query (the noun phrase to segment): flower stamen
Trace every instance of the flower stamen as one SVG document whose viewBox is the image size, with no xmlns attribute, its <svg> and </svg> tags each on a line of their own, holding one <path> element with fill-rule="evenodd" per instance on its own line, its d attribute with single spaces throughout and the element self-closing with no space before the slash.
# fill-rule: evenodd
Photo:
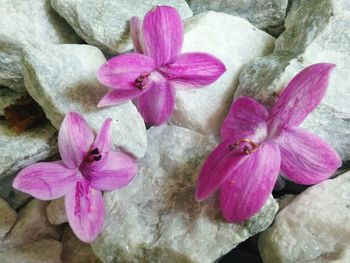
<svg viewBox="0 0 350 263">
<path fill-rule="evenodd" d="M 90 151 L 88 156 L 87 159 L 88 162 L 99 161 L 102 159 L 102 156 L 99 151 L 98 148 L 94 148 L 94 149 Z"/>
<path fill-rule="evenodd" d="M 242 144 L 244 144 L 243 145 L 242 149 L 245 154 L 249 154 L 253 153 L 257 151 L 259 147 L 259 144 L 258 144 L 253 141 L 249 139 L 245 139 L 245 138 L 237 141 L 233 144 L 229 145 L 229 150 L 233 151 L 241 148 Z"/>
<path fill-rule="evenodd" d="M 137 88 L 142 91 L 147 84 L 148 82 L 148 78 L 150 75 L 150 73 L 145 73 L 141 75 L 136 78 L 135 83 L 136 88 Z"/>
</svg>

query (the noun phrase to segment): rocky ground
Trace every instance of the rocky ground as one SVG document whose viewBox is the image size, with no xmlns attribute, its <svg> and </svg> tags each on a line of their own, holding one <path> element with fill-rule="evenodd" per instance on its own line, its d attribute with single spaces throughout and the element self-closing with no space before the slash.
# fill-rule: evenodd
<svg viewBox="0 0 350 263">
<path fill-rule="evenodd" d="M 259 263 L 350 262 L 350 172 L 350 68 L 350 2 L 346 0 L 176 0 L 0 0 L 0 249 L 0 263 L 67 263 L 128 262 L 203 263 L 220 262 Z M 330 142 L 342 157 L 344 165 L 335 178 L 309 188 L 281 181 L 279 190 L 274 192 L 260 212 L 242 224 L 228 224 L 221 218 L 216 198 L 198 204 L 194 198 L 195 184 L 201 164 L 218 141 L 220 126 L 234 98 L 243 95 L 251 96 L 268 106 L 272 105 L 282 88 L 301 69 L 318 62 L 337 63 L 326 98 L 301 126 Z M 95 106 L 106 90 L 96 80 L 96 70 L 111 56 L 132 49 L 128 24 L 132 16 L 142 16 L 154 5 L 170 5 L 177 8 L 185 22 L 184 51 L 204 51 L 215 55 L 225 63 L 227 70 L 221 78 L 205 89 L 178 90 L 174 114 L 167 124 L 147 129 L 135 106 L 130 102 L 114 107 L 100 109 Z M 140 159 L 139 172 L 134 181 L 124 189 L 103 194 L 106 204 L 106 222 L 101 235 L 91 246 L 78 240 L 68 226 L 62 199 L 47 202 L 36 200 L 12 188 L 12 180 L 19 170 L 28 165 L 39 161 L 57 159 L 57 131 L 65 114 L 70 111 L 78 111 L 96 131 L 106 117 L 113 118 L 113 145 Z M 48 119 L 19 135 L 5 119 L 7 107 L 23 96 L 31 96 L 40 106 Z"/>
</svg>

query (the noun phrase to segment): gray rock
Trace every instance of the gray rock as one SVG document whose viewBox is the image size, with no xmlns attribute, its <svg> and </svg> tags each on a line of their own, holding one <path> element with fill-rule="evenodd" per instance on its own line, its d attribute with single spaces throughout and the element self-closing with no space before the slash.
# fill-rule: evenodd
<svg viewBox="0 0 350 263">
<path fill-rule="evenodd" d="M 16 176 L 16 173 L 14 174 L 1 179 L 0 182 L 0 197 L 4 199 L 9 203 L 12 208 L 17 210 L 18 209 L 27 203 L 32 199 L 32 197 L 28 195 L 13 188 L 12 184 L 15 176 Z"/>
<path fill-rule="evenodd" d="M 89 244 L 81 242 L 75 235 L 68 225 L 64 231 L 62 238 L 62 244 L 63 248 L 62 259 L 64 263 L 102 263 L 93 253 L 93 252 Z"/>
<path fill-rule="evenodd" d="M 74 32 L 63 19 L 59 17 L 55 11 L 51 7 L 49 0 L 1 0 L 0 9 L 0 84 L 22 92 L 24 91 L 23 80 L 20 61 L 23 53 L 23 49 L 29 44 L 42 44 L 47 42 L 52 43 L 76 43 L 79 39 Z"/>
<path fill-rule="evenodd" d="M 328 180 L 318 185 L 311 187 L 299 195 L 276 216 L 274 223 L 271 228 L 261 234 L 259 242 L 259 249 L 264 262 L 267 263 L 289 263 L 312 262 L 349 262 L 350 232 L 350 227 L 349 223 L 350 215 L 350 171 L 334 179 Z M 337 261 L 337 259 L 342 260 L 348 259 L 346 261 Z"/>
<path fill-rule="evenodd" d="M 256 216 L 242 224 L 230 224 L 225 222 L 221 216 L 216 198 L 202 203 L 195 202 L 195 187 L 197 174 L 202 162 L 213 146 L 206 138 L 198 133 L 183 128 L 168 126 L 152 127 L 148 132 L 148 139 L 149 143 L 146 155 L 140 162 L 138 175 L 131 184 L 123 189 L 105 194 L 106 212 L 106 219 L 103 231 L 99 237 L 92 245 L 95 254 L 104 262 L 130 262 L 134 263 L 159 262 L 196 262 L 205 263 L 213 262 L 249 237 L 267 228 L 271 223 L 278 208 L 276 203 L 271 197 L 267 202 L 264 207 Z"/>
<path fill-rule="evenodd" d="M 106 61 L 101 51 L 95 47 L 84 45 L 46 45 L 46 47 L 29 49 L 24 58 L 24 77 L 27 90 L 33 98 L 43 109 L 51 123 L 58 129 L 66 113 L 70 111 L 75 111 L 80 113 L 86 120 L 95 132 L 99 130 L 104 120 L 110 117 L 114 120 L 112 128 L 113 132 L 112 138 L 115 146 L 127 151 L 141 158 L 144 154 L 146 146 L 146 139 L 145 126 L 142 118 L 133 104 L 129 102 L 113 107 L 97 108 L 97 104 L 102 97 L 108 90 L 99 83 L 96 77 L 96 72 L 101 65 Z"/>
<path fill-rule="evenodd" d="M 154 5 L 168 5 L 177 8 L 184 19 L 193 15 L 185 0 L 150 0 L 146 1 L 140 0 L 51 0 L 52 6 L 61 16 L 65 18 L 75 31 L 88 43 L 96 46 L 110 53 L 118 53 L 126 51 L 132 48 L 129 30 L 129 20 L 134 16 L 138 16 L 142 18 Z"/>
<path fill-rule="evenodd" d="M 20 134 L 15 133 L 11 128 L 9 128 L 6 122 L 0 120 L 0 142 L 1 148 L 7 150 L 0 151 L 0 180 L 8 176 L 14 176 L 12 175 L 24 167 L 36 162 L 43 160 L 57 153 L 57 132 L 51 125 L 47 123 L 31 129 Z"/>
<path fill-rule="evenodd" d="M 56 199 L 50 202 L 50 203 L 47 207 L 47 217 L 49 222 L 53 225 L 59 225 L 68 222 L 68 219 L 65 210 L 64 196 L 63 198 Z"/>
<path fill-rule="evenodd" d="M 344 161 L 348 161 L 350 157 L 350 109 L 349 105 L 350 95 L 350 76 L 349 72 L 350 58 L 350 49 L 349 45 L 350 31 L 348 24 L 350 23 L 349 2 L 345 0 L 327 0 L 323 1 L 313 0 L 295 0 L 285 22 L 286 30 L 276 41 L 276 46 L 273 54 L 255 61 L 246 67 L 240 77 L 240 83 L 235 96 L 238 97 L 244 95 L 251 96 L 268 105 L 273 104 L 276 96 L 294 75 L 302 69 L 311 64 L 322 62 L 335 63 L 337 67 L 332 74 L 328 92 L 324 100 L 319 106 L 305 121 L 302 126 L 330 142 L 336 149 Z"/>
<path fill-rule="evenodd" d="M 13 210 L 6 201 L 0 198 L 0 240 L 3 239 L 6 234 L 7 234 L 14 224 L 17 218 L 17 214 L 16 211 Z"/>
<path fill-rule="evenodd" d="M 204 134 L 213 135 L 217 136 L 219 133 L 219 128 L 229 109 L 233 99 L 235 91 L 238 85 L 238 77 L 245 64 L 257 57 L 266 55 L 272 52 L 274 45 L 274 38 L 264 32 L 259 30 L 244 19 L 221 13 L 211 12 L 207 12 L 193 17 L 187 20 L 184 42 L 183 52 L 198 51 L 211 53 L 220 59 L 225 63 L 227 71 L 214 83 L 207 87 L 199 89 L 176 89 L 177 96 L 175 110 L 170 121 L 171 124 L 191 129 Z"/>
<path fill-rule="evenodd" d="M 275 36 L 280 34 L 284 29 L 283 25 L 288 3 L 288 0 L 218 0 L 214 1 L 210 0 L 187 0 L 191 9 L 193 10 L 194 14 L 196 14 L 212 10 L 213 11 L 222 12 L 233 15 L 238 16 L 245 18 L 258 28 L 266 31 Z"/>
<path fill-rule="evenodd" d="M 295 199 L 297 195 L 291 194 L 287 194 L 285 195 L 284 195 L 278 198 L 277 200 L 279 207 L 279 211 L 280 211 L 288 205 Z"/>
<path fill-rule="evenodd" d="M 54 226 L 49 223 L 46 217 L 46 207 L 50 203 L 34 199 L 36 200 L 32 201 L 21 210 L 18 215 L 18 219 L 16 223 L 10 232 L 6 236 L 0 244 L 0 251 L 10 248 L 18 247 L 23 245 L 44 239 L 50 239 L 59 240 L 61 236 L 63 228 L 60 226 Z"/>
<path fill-rule="evenodd" d="M 4 116 L 4 109 L 8 106 L 13 103 L 22 96 L 24 95 L 8 88 L 4 87 L 0 87 L 0 116 Z"/>
<path fill-rule="evenodd" d="M 62 247 L 61 243 L 55 240 L 51 240 L 43 240 L 24 245 L 20 247 L 6 250 L 0 253 L 0 261 L 3 263 L 62 263 L 61 256 L 62 251 Z"/>
</svg>

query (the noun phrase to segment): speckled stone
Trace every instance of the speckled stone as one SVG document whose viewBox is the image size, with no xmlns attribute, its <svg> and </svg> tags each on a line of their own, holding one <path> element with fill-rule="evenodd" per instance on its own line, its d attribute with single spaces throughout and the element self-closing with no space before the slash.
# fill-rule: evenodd
<svg viewBox="0 0 350 263">
<path fill-rule="evenodd" d="M 207 52 L 214 55 L 223 61 L 226 66 L 227 71 L 213 84 L 203 88 L 197 89 L 176 89 L 176 104 L 174 112 L 170 121 L 171 124 L 194 130 L 203 134 L 218 136 L 220 126 L 228 111 L 232 102 L 238 83 L 238 78 L 244 65 L 257 57 L 266 55 L 272 52 L 275 39 L 266 33 L 257 29 L 254 26 L 244 19 L 221 13 L 213 12 L 208 12 L 193 17 L 187 20 L 184 41 L 183 52 L 199 51 L 203 52 Z"/>
<path fill-rule="evenodd" d="M 201 164 L 213 147 L 207 138 L 193 131 L 182 128 L 170 126 L 161 126 L 148 129 L 148 137 L 149 145 L 145 156 L 140 162 L 138 175 L 131 184 L 124 188 L 113 192 L 105 193 L 106 213 L 106 220 L 102 233 L 92 245 L 95 254 L 105 263 L 118 262 L 129 263 L 174 262 L 211 263 L 251 236 L 267 228 L 271 223 L 278 208 L 277 204 L 271 197 L 260 212 L 252 218 L 242 224 L 231 224 L 224 222 L 215 199 L 200 203 L 194 200 L 196 179 Z"/>
<path fill-rule="evenodd" d="M 188 0 L 189 5 L 192 10 L 196 14 L 212 10 L 213 11 L 221 12 L 245 18 L 258 28 L 266 31 L 273 35 L 279 35 L 284 29 L 283 25 L 287 7 L 288 3 L 288 0 L 215 0 L 217 1 L 209 0 Z"/>
<path fill-rule="evenodd" d="M 74 32 L 68 25 L 51 7 L 49 0 L 0 0 L 0 9 L 0 84 L 22 92 L 24 91 L 23 80 L 20 61 L 23 54 L 23 50 L 29 44 L 60 43 L 75 43 L 81 41 Z"/>
<path fill-rule="evenodd" d="M 6 234 L 7 234 L 14 224 L 17 218 L 17 214 L 15 210 L 12 209 L 9 205 L 4 199 L 0 198 L 0 240 L 4 238 Z"/>
<path fill-rule="evenodd" d="M 271 228 L 261 234 L 259 242 L 259 249 L 264 263 L 288 263 L 311 262 L 317 263 L 334 262 L 349 262 L 350 258 L 349 248 L 350 244 L 350 171 L 334 179 L 328 180 L 318 185 L 311 187 L 299 195 L 276 216 L 274 223 Z"/>
<path fill-rule="evenodd" d="M 7 124 L 6 122 L 0 120 L 0 141 L 1 149 L 7 149 L 0 151 L 0 185 L 2 179 L 8 176 L 11 176 L 27 165 L 46 159 L 57 153 L 57 132 L 54 127 L 47 123 L 31 129 L 20 134 L 15 133 Z"/>
<path fill-rule="evenodd" d="M 60 242 L 53 240 L 47 239 L 49 240 L 42 240 L 28 244 L 24 245 L 20 247 L 10 249 L 0 252 L 0 262 L 5 263 L 66 263 L 61 260 L 62 246 Z"/>
<path fill-rule="evenodd" d="M 58 129 L 66 113 L 71 111 L 75 111 L 81 114 L 86 120 L 94 131 L 97 132 L 106 118 L 113 118 L 112 133 L 112 138 L 114 146 L 129 152 L 138 157 L 143 157 L 146 146 L 146 132 L 143 120 L 136 108 L 131 102 L 124 103 L 120 105 L 111 107 L 97 108 L 97 104 L 102 97 L 108 90 L 98 82 L 96 75 L 97 70 L 106 60 L 101 51 L 95 47 L 86 45 L 46 45 L 45 47 L 29 49 L 24 58 L 24 76 L 26 87 L 29 93 L 43 109 L 47 117 L 53 125 Z"/>
<path fill-rule="evenodd" d="M 24 95 L 20 93 L 5 87 L 0 87 L 0 116 L 4 116 L 4 109 L 8 106 L 13 103 L 22 96 Z"/>
<path fill-rule="evenodd" d="M 350 161 L 350 109 L 349 105 L 350 97 L 350 76 L 349 72 L 350 58 L 350 48 L 349 44 L 350 30 L 348 26 L 350 22 L 350 2 L 346 0 L 327 0 L 323 1 L 313 0 L 294 1 L 286 19 L 286 30 L 276 41 L 276 46 L 273 54 L 256 60 L 246 67 L 240 77 L 240 83 L 235 97 L 245 95 L 254 97 L 267 105 L 271 105 L 288 81 L 301 70 L 311 64 L 323 62 L 333 63 L 337 65 L 331 76 L 329 88 L 326 96 L 319 106 L 305 121 L 302 126 L 330 142 L 336 149 L 344 161 Z"/>
<path fill-rule="evenodd" d="M 143 17 L 154 5 L 168 5 L 177 8 L 183 18 L 191 17 L 192 13 L 185 0 L 149 0 L 145 1 L 141 0 L 51 0 L 52 6 L 61 16 L 65 18 L 75 31 L 88 43 L 96 46 L 112 54 L 126 51 L 132 48 L 131 40 L 129 30 L 129 20 L 134 16 Z"/>
</svg>

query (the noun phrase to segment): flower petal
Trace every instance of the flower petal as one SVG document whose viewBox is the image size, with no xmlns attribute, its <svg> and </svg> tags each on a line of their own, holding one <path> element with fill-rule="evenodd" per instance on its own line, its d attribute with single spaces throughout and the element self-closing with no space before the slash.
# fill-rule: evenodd
<svg viewBox="0 0 350 263">
<path fill-rule="evenodd" d="M 229 222 L 240 223 L 248 219 L 260 210 L 267 200 L 273 189 L 275 183 L 277 179 L 280 168 L 280 159 L 281 161 L 278 145 L 274 143 L 264 143 L 257 152 L 250 154 L 239 166 L 223 184 L 220 189 L 220 204 L 224 218 Z"/>
<path fill-rule="evenodd" d="M 230 137 L 232 140 L 236 140 L 243 139 L 249 137 L 258 143 L 260 141 L 266 137 L 267 133 L 267 121 L 269 114 L 266 108 L 261 104 L 255 100 L 249 97 L 240 97 L 233 103 L 228 114 L 223 123 L 221 127 L 221 136 L 222 140 L 226 140 Z"/>
<path fill-rule="evenodd" d="M 146 124 L 151 125 L 159 125 L 167 121 L 169 117 L 172 113 L 175 106 L 175 91 L 173 87 L 170 82 L 164 81 L 165 82 L 152 81 L 147 88 L 147 92 L 141 96 L 137 100 L 137 107 L 144 120 Z"/>
<path fill-rule="evenodd" d="M 145 93 L 146 89 L 145 90 L 141 90 L 134 88 L 136 89 L 130 90 L 113 90 L 104 95 L 98 104 L 98 107 L 102 107 L 109 106 L 117 105 L 123 103 L 124 103 L 140 96 L 144 93 Z"/>
<path fill-rule="evenodd" d="M 142 32 L 142 20 L 138 17 L 134 16 L 136 17 L 132 17 L 130 21 L 130 30 L 134 48 L 134 51 L 141 54 L 144 54 L 144 48 Z"/>
<path fill-rule="evenodd" d="M 281 134 L 276 140 L 280 148 L 282 158 L 281 165 L 281 171 L 287 178 L 299 184 L 309 185 L 318 183 L 330 177 L 341 165 L 341 159 L 332 146 L 325 141 L 310 132 L 298 127 L 286 127 Z"/>
<path fill-rule="evenodd" d="M 98 71 L 97 76 L 99 81 L 103 84 L 114 89 L 121 90 L 136 90 L 135 81 L 140 75 L 152 72 L 155 67 L 154 61 L 150 58 L 144 55 L 135 53 L 127 53 L 112 58 L 102 65 Z"/>
<path fill-rule="evenodd" d="M 65 165 L 69 168 L 78 168 L 86 156 L 94 139 L 94 135 L 88 124 L 86 122 L 78 113 L 74 112 L 70 112 L 66 114 L 66 115 L 61 125 L 58 136 L 58 146 L 61 157 Z"/>
<path fill-rule="evenodd" d="M 318 63 L 320 64 L 315 64 L 308 67 L 303 70 L 294 77 L 283 91 L 275 104 L 270 111 L 270 119 L 269 128 L 272 134 L 277 134 L 282 130 L 284 126 L 299 126 L 304 120 L 315 108 L 321 101 L 325 95 L 328 86 L 330 75 L 335 66 L 334 64 Z"/>
<path fill-rule="evenodd" d="M 98 235 L 101 231 L 104 223 L 105 210 L 103 198 L 101 192 L 94 189 L 90 186 L 87 180 L 83 179 L 77 183 L 75 188 L 66 195 L 65 200 L 65 208 L 69 223 L 73 231 L 80 240 L 84 242 L 92 242 Z"/>
<path fill-rule="evenodd" d="M 90 181 L 93 188 L 104 191 L 109 191 L 118 189 L 128 184 L 133 179 L 136 174 L 137 170 L 137 162 L 133 158 L 126 154 L 121 152 L 115 152 L 113 151 L 109 153 L 108 161 L 101 171 L 89 173 L 89 177 Z"/>
<path fill-rule="evenodd" d="M 25 168 L 18 174 L 13 183 L 13 187 L 18 190 L 28 194 L 36 198 L 43 200 L 50 200 L 58 198 L 64 196 L 67 191 L 74 187 L 76 175 L 77 171 L 67 168 L 61 160 L 56 162 L 47 162 L 37 163 L 29 166 Z"/>
<path fill-rule="evenodd" d="M 159 66 L 174 62 L 176 58 L 180 53 L 182 48 L 184 30 L 183 23 L 179 14 L 175 8 L 167 6 L 157 6 L 147 13 L 143 22 L 143 32 L 145 44 L 145 51 L 147 55 L 153 58 L 157 66 Z"/>
<path fill-rule="evenodd" d="M 231 140 L 226 140 L 217 146 L 211 154 L 210 154 L 202 167 L 198 178 L 196 192 L 196 200 L 201 201 L 206 199 L 234 172 L 237 167 L 242 162 L 249 157 L 249 156 L 239 151 L 234 151 L 230 150 L 229 146 L 233 143 Z"/>
<path fill-rule="evenodd" d="M 197 88 L 206 86 L 216 81 L 226 70 L 225 65 L 217 58 L 209 54 L 205 53 L 195 52 L 197 53 L 184 53 L 180 55 L 174 63 L 167 65 L 165 71 L 169 79 L 174 83 L 183 87 L 188 87 Z"/>
</svg>

